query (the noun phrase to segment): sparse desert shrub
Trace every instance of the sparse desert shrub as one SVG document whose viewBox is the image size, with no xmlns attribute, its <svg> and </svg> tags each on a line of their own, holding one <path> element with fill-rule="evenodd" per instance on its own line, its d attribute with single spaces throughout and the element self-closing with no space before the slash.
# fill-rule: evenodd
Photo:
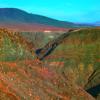
<svg viewBox="0 0 100 100">
<path fill-rule="evenodd" d="M 93 73 L 94 70 L 93 65 L 94 64 L 88 64 L 88 74 L 91 75 L 89 74 Z"/>
</svg>

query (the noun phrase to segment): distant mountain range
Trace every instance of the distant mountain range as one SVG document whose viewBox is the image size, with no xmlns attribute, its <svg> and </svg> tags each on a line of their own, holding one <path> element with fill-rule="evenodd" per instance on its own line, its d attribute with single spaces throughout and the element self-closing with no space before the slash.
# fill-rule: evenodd
<svg viewBox="0 0 100 100">
<path fill-rule="evenodd" d="M 77 24 L 70 22 L 61 21 L 50 18 L 43 16 L 29 13 L 19 9 L 15 8 L 0 8 L 0 27 L 6 27 L 18 30 L 28 31 L 28 30 L 32 31 L 37 30 L 66 30 L 66 28 L 72 28 L 81 27 L 85 27 L 89 25 Z"/>
<path fill-rule="evenodd" d="M 96 26 L 100 26 L 100 21 L 96 22 L 93 24 Z"/>
<path fill-rule="evenodd" d="M 98 22 L 86 23 L 85 24 L 85 25 L 92 26 L 96 26 L 100 27 L 100 21 L 96 21 Z"/>
</svg>

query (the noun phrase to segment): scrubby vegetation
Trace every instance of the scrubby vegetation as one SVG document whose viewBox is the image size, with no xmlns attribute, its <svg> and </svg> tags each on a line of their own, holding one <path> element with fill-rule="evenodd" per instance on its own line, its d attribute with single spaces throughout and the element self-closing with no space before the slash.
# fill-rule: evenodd
<svg viewBox="0 0 100 100">
<path fill-rule="evenodd" d="M 66 74 L 66 69 L 68 72 L 68 69 L 72 70 L 73 74 L 73 76 L 74 76 L 76 80 L 75 80 L 77 84 L 81 86 L 87 90 L 90 88 L 100 84 L 100 79 L 99 81 L 100 75 L 100 30 L 99 28 L 95 28 L 93 29 L 83 29 L 77 32 L 72 33 L 69 37 L 69 38 L 66 39 L 63 44 L 58 47 L 52 55 L 54 55 L 58 56 L 56 59 L 51 59 L 53 60 L 57 60 L 59 56 L 59 60 L 60 61 L 62 61 L 62 58 L 65 63 L 65 66 L 63 70 L 64 70 Z M 100 90 L 99 88 L 99 92 L 100 94 Z M 92 77 L 91 75 L 92 73 Z"/>
<path fill-rule="evenodd" d="M 100 29 L 98 28 L 90 29 L 81 29 L 80 31 L 71 33 L 69 37 L 65 39 L 63 43 L 57 47 L 51 55 L 45 58 L 43 62 L 39 62 L 35 57 L 34 50 L 38 48 L 39 47 L 43 47 L 44 44 L 48 42 L 48 41 L 52 39 L 48 37 L 49 40 L 45 39 L 47 38 L 47 33 L 46 35 L 42 33 L 16 33 L 10 32 L 4 29 L 0 29 L 0 82 L 0 92 L 1 98 L 7 100 L 7 97 L 11 99 L 11 100 L 15 99 L 16 100 L 94 100 L 94 98 L 88 94 L 85 90 L 87 90 L 87 91 L 91 88 L 99 85 L 100 83 L 100 67 L 99 69 L 100 63 Z M 98 99 L 100 94 L 100 93 L 98 93 L 94 95 L 93 96 Z M 60 35 L 56 33 L 56 36 L 54 33 L 54 37 L 53 40 L 58 35 Z"/>
</svg>

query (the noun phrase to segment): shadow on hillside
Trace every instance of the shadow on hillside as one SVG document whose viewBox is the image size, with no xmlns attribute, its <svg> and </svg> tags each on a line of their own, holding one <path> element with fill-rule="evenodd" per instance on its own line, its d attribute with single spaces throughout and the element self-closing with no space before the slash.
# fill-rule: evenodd
<svg viewBox="0 0 100 100">
<path fill-rule="evenodd" d="M 94 97 L 97 97 L 99 95 L 100 91 L 100 84 L 94 87 L 92 87 L 86 90 L 86 91 Z"/>
</svg>

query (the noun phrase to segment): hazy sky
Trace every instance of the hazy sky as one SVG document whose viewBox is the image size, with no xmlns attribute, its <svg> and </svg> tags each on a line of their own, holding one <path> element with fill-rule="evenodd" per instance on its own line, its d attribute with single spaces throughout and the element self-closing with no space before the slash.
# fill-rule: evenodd
<svg viewBox="0 0 100 100">
<path fill-rule="evenodd" d="M 43 15 L 53 18 L 66 21 L 77 22 L 93 22 L 100 21 L 100 0 L 0 0 L 0 8 L 8 7 L 13 8 L 13 7 L 16 8 L 22 9 L 31 13 L 36 14 Z"/>
</svg>

